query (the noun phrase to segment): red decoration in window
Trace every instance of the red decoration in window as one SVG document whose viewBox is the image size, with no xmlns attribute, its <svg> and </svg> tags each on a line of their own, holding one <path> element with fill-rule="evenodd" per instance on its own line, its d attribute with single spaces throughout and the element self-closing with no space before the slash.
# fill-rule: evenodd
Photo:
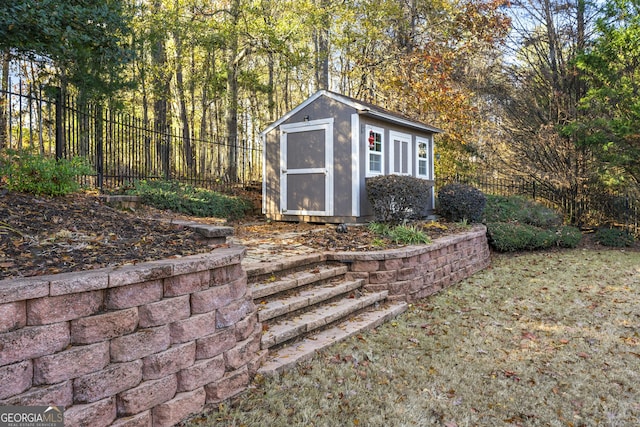
<svg viewBox="0 0 640 427">
<path fill-rule="evenodd" d="M 375 135 L 372 129 L 369 134 L 368 140 L 369 144 L 369 147 L 372 151 L 375 147 Z"/>
</svg>

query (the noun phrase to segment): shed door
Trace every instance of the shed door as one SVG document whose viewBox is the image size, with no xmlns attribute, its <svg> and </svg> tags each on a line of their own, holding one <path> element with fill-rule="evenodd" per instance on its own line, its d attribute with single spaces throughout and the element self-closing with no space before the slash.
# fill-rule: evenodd
<svg viewBox="0 0 640 427">
<path fill-rule="evenodd" d="M 285 125 L 281 125 L 281 171 L 280 175 L 281 203 L 281 212 L 285 215 L 333 216 L 333 119 L 326 119 Z"/>
</svg>

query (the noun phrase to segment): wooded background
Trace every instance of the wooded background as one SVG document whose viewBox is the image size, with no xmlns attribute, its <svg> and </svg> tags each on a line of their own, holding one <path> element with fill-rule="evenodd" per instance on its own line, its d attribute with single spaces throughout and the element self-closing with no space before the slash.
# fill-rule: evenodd
<svg viewBox="0 0 640 427">
<path fill-rule="evenodd" d="M 231 182 L 240 177 L 237 158 L 242 146 L 258 147 L 260 130 L 318 90 L 327 89 L 373 103 L 445 130 L 436 140 L 436 176 L 450 176 L 455 174 L 514 179 L 522 178 L 579 200 L 594 192 L 622 191 L 636 193 L 640 176 L 640 2 L 636 0 L 378 0 L 349 1 L 327 0 L 213 0 L 5 0 L 0 7 L 1 89 L 7 94 L 10 80 L 41 88 L 58 88 L 74 97 L 78 106 L 95 105 L 135 117 L 156 130 L 176 129 L 187 151 L 192 141 L 214 141 L 224 147 L 224 176 Z M 8 146 L 11 116 L 8 99 L 0 100 L 0 148 Z"/>
</svg>

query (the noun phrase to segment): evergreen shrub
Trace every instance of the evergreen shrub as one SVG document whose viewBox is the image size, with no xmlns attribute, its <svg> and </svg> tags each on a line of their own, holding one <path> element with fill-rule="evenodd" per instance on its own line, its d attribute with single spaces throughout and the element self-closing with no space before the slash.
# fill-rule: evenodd
<svg viewBox="0 0 640 427">
<path fill-rule="evenodd" d="M 633 245 L 635 241 L 634 236 L 625 230 L 617 228 L 599 228 L 595 233 L 594 240 L 604 246 L 611 247 L 629 247 Z"/>
<path fill-rule="evenodd" d="M 234 220 L 244 217 L 251 209 L 250 202 L 242 198 L 229 196 L 205 189 L 197 188 L 175 181 L 155 180 L 157 181 L 139 181 L 134 184 L 134 188 L 127 193 L 138 195 L 143 203 L 161 209 L 166 209 L 195 216 L 223 218 Z"/>
<path fill-rule="evenodd" d="M 490 245 L 495 249 L 501 252 L 511 252 L 534 249 L 544 240 L 544 236 L 536 237 L 543 230 L 530 225 L 524 224 L 504 222 L 487 223 L 487 231 Z"/>
<path fill-rule="evenodd" d="M 539 204 L 519 196 L 495 196 L 489 195 L 487 199 L 484 215 L 490 245 L 496 250 L 503 252 L 511 252 L 544 249 L 550 248 L 555 246 L 567 248 L 575 248 L 582 239 L 582 234 L 578 228 L 571 226 L 562 226 L 562 216 L 558 213 Z"/>
<path fill-rule="evenodd" d="M 472 223 L 477 223 L 482 221 L 484 211 L 486 203 L 486 197 L 481 191 L 471 186 L 457 183 L 446 185 L 439 190 L 438 195 L 438 213 L 446 219 L 455 222 L 466 221 Z"/>
<path fill-rule="evenodd" d="M 575 248 L 579 244 L 582 239 L 582 232 L 577 227 L 571 226 L 563 226 L 558 229 L 557 233 L 558 237 L 557 245 L 564 248 Z"/>
<path fill-rule="evenodd" d="M 80 157 L 75 157 L 71 159 L 61 159 L 21 150 L 6 150 L 0 153 L 0 177 L 10 191 L 22 192 L 36 195 L 57 196 L 63 196 L 78 191 L 81 187 L 76 177 L 93 174 L 93 170 L 85 159 Z"/>
<path fill-rule="evenodd" d="M 486 195 L 487 201 L 484 212 L 484 216 L 485 222 L 516 222 L 528 224 L 543 228 L 553 228 L 561 226 L 563 222 L 562 215 L 556 211 L 534 201 L 521 196 L 506 196 Z"/>
<path fill-rule="evenodd" d="M 432 182 L 413 177 L 396 175 L 382 175 L 366 179 L 366 186 L 368 198 L 372 206 L 374 212 L 375 220 L 384 222 L 397 223 L 423 217 L 431 199 Z"/>
</svg>

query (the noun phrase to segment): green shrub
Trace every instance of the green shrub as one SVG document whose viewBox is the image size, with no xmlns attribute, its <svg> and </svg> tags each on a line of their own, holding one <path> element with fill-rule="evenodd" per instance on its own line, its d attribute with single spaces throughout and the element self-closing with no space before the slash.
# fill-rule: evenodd
<svg viewBox="0 0 640 427">
<path fill-rule="evenodd" d="M 550 248 L 556 245 L 558 240 L 558 236 L 554 230 L 546 229 L 539 228 L 532 225 L 534 233 L 528 247 L 525 249 L 532 250 L 545 249 Z"/>
<path fill-rule="evenodd" d="M 481 191 L 473 187 L 467 185 L 455 183 L 449 184 L 441 188 L 438 193 L 438 212 L 446 219 L 454 222 L 467 221 L 473 223 L 481 222 L 486 202 L 486 197 Z"/>
<path fill-rule="evenodd" d="M 594 240 L 604 246 L 611 247 L 628 247 L 634 245 L 635 239 L 633 235 L 626 231 L 618 228 L 601 228 L 596 231 L 594 236 Z"/>
<path fill-rule="evenodd" d="M 520 196 L 501 196 L 487 195 L 487 202 L 484 212 L 484 219 L 487 225 L 489 242 L 496 250 L 505 252 L 544 249 L 556 246 L 568 248 L 575 248 L 581 240 L 582 235 L 579 229 L 569 226 L 562 226 L 562 217 L 559 213 L 540 204 Z"/>
<path fill-rule="evenodd" d="M 231 219 L 239 219 L 246 215 L 251 209 L 251 205 L 248 201 L 241 198 L 228 196 L 212 191 L 197 188 L 174 181 L 138 181 L 128 193 L 138 195 L 144 203 L 160 209 L 166 209 L 178 212 L 201 217 L 211 217 Z"/>
<path fill-rule="evenodd" d="M 556 246 L 567 248 L 572 248 L 576 247 L 582 238 L 581 230 L 571 226 L 549 229 L 542 228 L 531 225 L 512 222 L 493 222 L 487 224 L 487 231 L 490 245 L 495 249 L 501 252 L 509 252 L 547 249 Z"/>
<path fill-rule="evenodd" d="M 414 177 L 394 175 L 383 175 L 366 179 L 366 185 L 368 198 L 372 206 L 374 212 L 375 220 L 384 222 L 399 223 L 404 221 L 423 217 L 430 203 L 432 184 L 428 181 Z"/>
<path fill-rule="evenodd" d="M 504 222 L 487 223 L 487 233 L 489 238 L 489 242 L 493 248 L 501 252 L 511 252 L 527 250 L 531 250 L 532 246 L 536 246 L 536 235 L 541 229 L 530 225 Z"/>
<path fill-rule="evenodd" d="M 582 239 L 582 233 L 577 227 L 569 226 L 564 226 L 559 228 L 557 232 L 558 238 L 557 244 L 561 247 L 566 248 L 576 248 Z"/>
<path fill-rule="evenodd" d="M 57 196 L 66 195 L 78 191 L 81 187 L 76 178 L 83 175 L 89 175 L 94 173 L 85 158 L 75 157 L 70 160 L 64 159 L 57 160 L 53 157 L 43 156 L 25 151 L 7 150 L 0 154 L 0 176 L 4 177 L 4 182 L 9 190 L 39 195 Z"/>
<path fill-rule="evenodd" d="M 486 223 L 495 222 L 515 222 L 529 224 L 537 227 L 546 228 L 555 228 L 561 226 L 563 222 L 562 217 L 559 213 L 531 200 L 521 196 L 504 196 L 486 195 L 487 200 L 484 212 L 484 219 Z"/>
</svg>

